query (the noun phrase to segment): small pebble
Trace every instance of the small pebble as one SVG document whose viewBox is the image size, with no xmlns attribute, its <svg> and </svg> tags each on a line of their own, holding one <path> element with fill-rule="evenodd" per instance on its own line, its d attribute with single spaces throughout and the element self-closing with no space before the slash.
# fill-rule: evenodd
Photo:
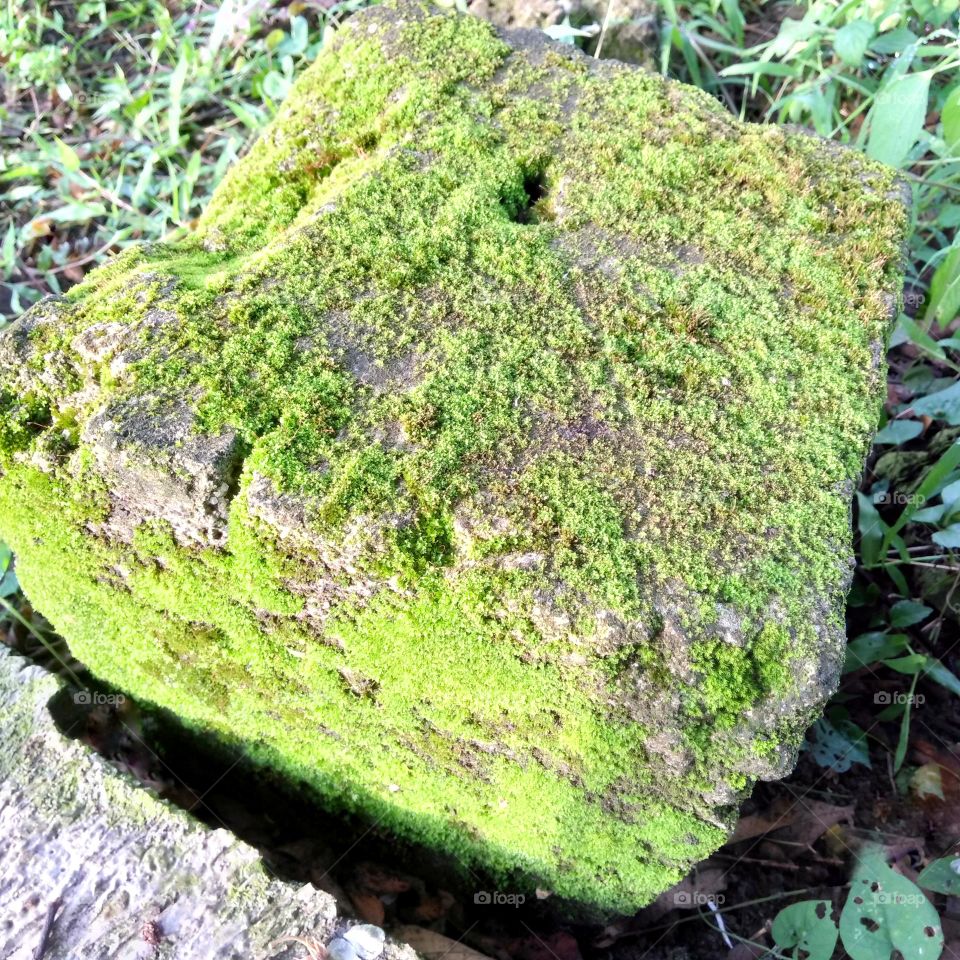
<svg viewBox="0 0 960 960">
<path fill-rule="evenodd" d="M 327 947 L 327 956 L 328 960 L 359 960 L 358 955 L 352 943 L 341 937 L 337 937 L 331 941 Z"/>
<path fill-rule="evenodd" d="M 344 936 L 361 960 L 376 960 L 384 950 L 385 934 L 381 928 L 371 924 L 361 924 L 350 929 Z M 346 958 L 336 958 L 336 960 L 346 960 Z"/>
</svg>

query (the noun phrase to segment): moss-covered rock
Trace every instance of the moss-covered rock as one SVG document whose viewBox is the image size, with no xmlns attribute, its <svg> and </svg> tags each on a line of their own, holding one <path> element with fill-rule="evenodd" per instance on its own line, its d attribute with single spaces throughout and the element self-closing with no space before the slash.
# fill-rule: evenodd
<svg viewBox="0 0 960 960">
<path fill-rule="evenodd" d="M 836 679 L 843 649 L 843 604 L 851 563 L 848 503 L 881 402 L 883 338 L 894 303 L 905 214 L 889 170 L 795 132 L 738 123 L 704 93 L 522 33 L 500 35 L 479 19 L 399 3 L 353 16 L 295 87 L 280 116 L 218 190 L 194 235 L 125 253 L 65 296 L 32 309 L 2 342 L 0 533 L 17 550 L 23 587 L 97 674 L 309 783 L 336 803 L 469 862 L 608 910 L 646 903 L 722 842 L 750 781 L 782 775 Z"/>
</svg>

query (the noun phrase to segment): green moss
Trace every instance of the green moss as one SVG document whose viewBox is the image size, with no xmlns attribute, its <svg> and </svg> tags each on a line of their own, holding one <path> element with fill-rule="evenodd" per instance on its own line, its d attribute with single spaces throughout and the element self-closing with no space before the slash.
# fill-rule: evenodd
<svg viewBox="0 0 960 960">
<path fill-rule="evenodd" d="M 330 800 L 467 859 L 602 907 L 629 909 L 650 899 L 720 841 L 733 810 L 713 805 L 718 786 L 744 790 L 758 761 L 799 740 L 811 709 L 798 707 L 772 734 L 753 718 L 815 680 L 821 700 L 832 680 L 810 674 L 840 637 L 849 541 L 848 496 L 879 411 L 881 375 L 875 360 L 886 329 L 905 219 L 887 171 L 851 153 L 831 154 L 803 136 L 738 124 L 705 95 L 617 65 L 591 63 L 555 48 L 514 52 L 482 22 L 405 5 L 355 16 L 296 86 L 276 122 L 224 182 L 192 236 L 126 254 L 78 285 L 31 334 L 17 380 L 30 388 L 0 395 L 0 532 L 17 549 L 23 585 L 96 673 L 320 789 Z M 204 549 L 177 539 L 177 525 L 145 516 L 129 542 L 100 535 L 116 480 L 84 439 L 93 413 L 141 397 L 190 399 L 200 435 L 236 431 L 243 470 L 229 479 L 226 545 Z M 129 338 L 95 363 L 77 353 L 77 335 L 122 327 Z M 254 491 L 265 483 L 299 513 L 289 536 L 256 505 Z"/>
<path fill-rule="evenodd" d="M 693 659 L 694 666 L 704 675 L 702 704 L 711 714 L 710 721 L 723 727 L 733 726 L 747 709 L 775 694 L 788 693 L 792 679 L 790 669 L 790 636 L 786 629 L 772 621 L 765 624 L 759 634 L 747 649 L 718 640 L 701 643 L 696 650 Z"/>
</svg>

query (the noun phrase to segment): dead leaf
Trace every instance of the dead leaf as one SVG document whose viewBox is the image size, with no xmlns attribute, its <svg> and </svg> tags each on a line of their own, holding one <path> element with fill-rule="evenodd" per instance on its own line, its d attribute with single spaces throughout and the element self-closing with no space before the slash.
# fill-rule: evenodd
<svg viewBox="0 0 960 960">
<path fill-rule="evenodd" d="M 358 917 L 365 922 L 379 927 L 383 926 L 385 918 L 385 907 L 383 901 L 372 893 L 348 888 L 348 894 Z"/>
<path fill-rule="evenodd" d="M 737 843 L 780 830 L 776 839 L 787 840 L 809 846 L 838 822 L 853 822 L 854 806 L 839 806 L 816 800 L 784 800 L 766 812 L 745 817 L 740 820 L 728 845 Z"/>
<path fill-rule="evenodd" d="M 397 941 L 409 944 L 417 954 L 425 960 L 491 960 L 487 956 L 458 941 L 417 925 L 404 925 L 392 929 L 391 934 Z"/>
<path fill-rule="evenodd" d="M 455 903 L 455 898 L 449 893 L 445 891 L 439 891 L 434 895 L 424 895 L 414 911 L 413 916 L 419 923 L 432 923 L 443 918 Z"/>
</svg>

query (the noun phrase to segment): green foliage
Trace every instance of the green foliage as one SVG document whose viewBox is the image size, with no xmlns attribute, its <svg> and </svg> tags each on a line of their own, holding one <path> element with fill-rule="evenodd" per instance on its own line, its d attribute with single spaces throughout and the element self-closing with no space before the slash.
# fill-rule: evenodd
<svg viewBox="0 0 960 960">
<path fill-rule="evenodd" d="M 914 883 L 888 866 L 882 846 L 868 843 L 857 855 L 849 891 L 837 925 L 831 917 L 832 904 L 828 901 L 803 901 L 782 909 L 773 922 L 772 934 L 777 946 L 789 957 L 804 957 L 808 960 L 829 960 L 839 937 L 849 960 L 890 960 L 893 956 L 907 960 L 937 960 L 944 948 L 944 937 L 938 915 L 919 887 L 956 893 L 957 871 L 952 865 L 960 863 L 956 858 L 945 858 L 930 865 Z"/>
<path fill-rule="evenodd" d="M 807 960 L 831 960 L 838 936 L 837 927 L 831 917 L 832 904 L 826 900 L 809 900 L 793 904 L 780 911 L 772 924 L 771 934 L 777 946 L 787 957 L 796 958 L 803 957 Z"/>
<path fill-rule="evenodd" d="M 191 226 L 212 190 L 278 107 L 298 71 L 315 57 L 327 27 L 363 3 L 355 0 L 331 4 L 319 12 L 312 4 L 297 15 L 272 4 L 204 3 L 177 8 L 156 0 L 111 4 L 101 0 L 64 4 L 40 0 L 6 1 L 0 9 L 0 59 L 4 64 L 3 132 L 0 136 L 0 185 L 7 201 L 0 212 L 0 316 L 13 317 L 44 293 L 65 291 L 90 266 L 132 243 L 159 239 L 172 231 Z"/>
<path fill-rule="evenodd" d="M 937 860 L 931 863 L 922 871 L 917 880 L 917 884 L 925 889 L 941 893 L 950 896 L 957 896 L 960 892 L 960 857 L 952 855 Z"/>
<path fill-rule="evenodd" d="M 808 747 L 816 762 L 822 766 L 839 773 L 849 770 L 854 762 L 870 767 L 870 762 L 866 733 L 850 719 L 842 708 L 835 707 L 815 723 L 810 733 L 811 738 Z"/>
<path fill-rule="evenodd" d="M 840 937 L 851 960 L 890 960 L 895 950 L 906 960 L 938 960 L 945 941 L 937 912 L 916 885 L 887 865 L 881 848 L 868 846 L 860 855 L 854 872 L 850 891 L 840 917 Z"/>
</svg>

